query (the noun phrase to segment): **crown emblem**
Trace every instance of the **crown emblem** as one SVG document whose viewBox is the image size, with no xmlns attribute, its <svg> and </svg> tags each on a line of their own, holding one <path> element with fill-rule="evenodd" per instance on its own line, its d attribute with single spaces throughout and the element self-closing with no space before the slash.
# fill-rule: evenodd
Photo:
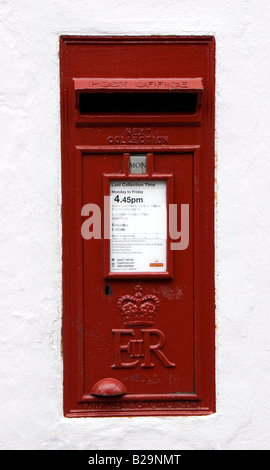
<svg viewBox="0 0 270 470">
<path fill-rule="evenodd" d="M 153 325 L 154 323 L 157 311 L 160 305 L 159 299 L 154 295 L 142 295 L 142 286 L 135 286 L 135 295 L 125 295 L 119 298 L 118 303 L 118 307 L 120 310 L 123 321 L 126 326 L 137 325 Z"/>
</svg>

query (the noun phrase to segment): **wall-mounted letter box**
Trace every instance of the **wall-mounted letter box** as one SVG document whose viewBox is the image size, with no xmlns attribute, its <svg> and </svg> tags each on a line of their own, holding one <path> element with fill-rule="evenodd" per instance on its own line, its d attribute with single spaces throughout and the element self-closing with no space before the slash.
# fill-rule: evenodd
<svg viewBox="0 0 270 470">
<path fill-rule="evenodd" d="M 209 414 L 215 412 L 214 333 L 214 143 L 215 47 L 213 37 L 65 37 L 60 40 L 62 146 L 63 291 L 64 414 L 68 417 L 163 415 L 196 415 Z"/>
</svg>

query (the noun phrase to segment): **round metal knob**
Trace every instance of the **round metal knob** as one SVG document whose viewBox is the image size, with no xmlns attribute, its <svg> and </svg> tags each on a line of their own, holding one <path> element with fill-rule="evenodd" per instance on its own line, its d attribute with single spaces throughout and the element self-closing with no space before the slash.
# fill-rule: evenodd
<svg viewBox="0 0 270 470">
<path fill-rule="evenodd" d="M 97 382 L 93 387 L 91 391 L 92 396 L 105 397 L 115 397 L 125 395 L 127 392 L 125 386 L 118 380 L 114 378 L 106 378 Z"/>
</svg>

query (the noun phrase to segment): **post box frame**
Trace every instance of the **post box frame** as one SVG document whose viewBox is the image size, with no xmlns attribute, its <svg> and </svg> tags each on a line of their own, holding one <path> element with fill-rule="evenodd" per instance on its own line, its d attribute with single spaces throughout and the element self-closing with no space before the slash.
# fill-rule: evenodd
<svg viewBox="0 0 270 470">
<path fill-rule="evenodd" d="M 110 258 L 110 238 L 104 239 L 104 276 L 106 279 L 145 278 L 155 279 L 168 278 L 172 277 L 173 273 L 173 253 L 170 249 L 169 216 L 169 204 L 173 204 L 173 175 L 169 174 L 155 173 L 153 166 L 153 153 L 146 153 L 147 159 L 147 170 L 145 174 L 131 174 L 129 170 L 130 162 L 129 164 L 130 153 L 123 153 L 124 163 L 124 172 L 119 174 L 103 174 L 104 182 L 104 196 L 110 196 L 110 181 L 114 180 L 121 181 L 150 181 L 157 180 L 166 182 L 166 196 L 167 218 L 167 229 L 166 252 L 166 270 L 163 272 L 111 272 L 109 260 Z M 107 215 L 109 216 L 109 210 Z"/>
<path fill-rule="evenodd" d="M 214 208 L 215 195 L 214 190 L 215 167 L 214 146 L 215 45 L 215 40 L 212 36 L 168 37 L 101 37 L 61 36 L 60 41 L 61 114 L 62 183 L 63 291 L 63 352 L 64 416 L 69 417 L 137 416 L 173 416 L 206 415 L 215 412 L 215 333 L 214 228 L 215 223 Z M 84 389 L 84 317 L 83 258 L 82 239 L 75 234 L 80 233 L 82 220 L 81 216 L 82 198 L 82 160 L 87 155 L 142 153 L 154 154 L 165 153 L 169 154 L 193 154 L 194 202 L 194 229 L 199 234 L 194 245 L 194 290 L 196 294 L 194 301 L 194 367 L 196 378 L 194 392 L 180 395 L 166 394 L 135 394 L 117 398 L 106 398 L 105 402 L 96 398 Z M 77 97 L 84 85 L 78 77 L 68 78 L 69 61 L 68 52 L 69 47 L 94 46 L 101 44 L 110 46 L 136 44 L 183 44 L 208 48 L 207 87 L 198 85 L 197 91 L 203 99 L 207 108 L 207 129 L 201 143 L 194 142 L 174 143 L 165 145 L 113 144 L 95 142 L 91 144 L 76 140 L 74 130 L 70 133 L 70 126 L 74 126 L 74 129 L 112 125 L 116 128 L 125 122 L 125 116 L 83 116 L 78 112 Z M 154 126 L 184 126 L 199 127 L 202 117 L 201 104 L 194 115 L 141 117 L 138 122 Z M 108 178 L 114 179 L 117 174 L 109 173 L 104 168 L 106 195 L 108 188 Z M 134 126 L 138 121 L 138 116 L 129 115 L 129 124 Z M 132 179 L 149 179 L 149 175 L 127 175 Z M 169 183 L 169 200 L 173 200 L 173 190 Z M 173 273 L 172 253 L 171 257 L 169 273 Z M 106 278 L 109 270 L 104 265 L 103 274 Z M 158 175 L 171 181 L 170 174 Z M 108 244 L 105 240 L 105 250 L 108 254 Z M 69 98 L 72 93 L 74 97 L 74 103 Z M 157 174 L 153 173 L 151 177 L 157 179 Z M 126 178 L 127 174 L 121 174 L 120 178 Z M 162 272 L 155 277 L 162 278 Z"/>
</svg>

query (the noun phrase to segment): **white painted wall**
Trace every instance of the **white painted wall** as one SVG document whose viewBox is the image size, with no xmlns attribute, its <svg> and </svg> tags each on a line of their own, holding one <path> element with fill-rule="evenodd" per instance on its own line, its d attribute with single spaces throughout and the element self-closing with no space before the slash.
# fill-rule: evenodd
<svg viewBox="0 0 270 470">
<path fill-rule="evenodd" d="M 0 344 L 1 377 L 0 394 L 0 449 L 6 449 L 170 449 L 270 449 L 270 410 L 269 391 L 270 379 L 269 304 L 270 252 L 269 248 L 270 228 L 270 86 L 270 5 L 269 0 L 113 0 L 0 0 L 0 61 L 1 65 L 0 114 L 1 145 L 0 226 L 1 253 L 0 282 L 1 289 Z M 217 299 L 217 413 L 208 417 L 66 419 L 62 414 L 61 299 L 61 213 L 59 83 L 58 40 L 60 34 L 104 35 L 142 35 L 159 34 L 194 35 L 214 34 L 217 42 L 217 110 L 216 133 L 217 167 L 217 270 L 216 277 Z"/>
</svg>

